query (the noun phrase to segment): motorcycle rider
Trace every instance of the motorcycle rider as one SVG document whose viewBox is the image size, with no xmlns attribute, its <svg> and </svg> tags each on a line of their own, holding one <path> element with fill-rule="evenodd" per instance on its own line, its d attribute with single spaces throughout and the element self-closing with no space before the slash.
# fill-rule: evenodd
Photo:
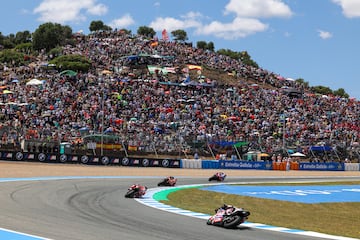
<svg viewBox="0 0 360 240">
<path fill-rule="evenodd" d="M 177 181 L 175 177 L 171 176 L 168 176 L 167 179 L 168 184 L 172 186 L 173 185 L 175 185 L 176 181 Z"/>
<path fill-rule="evenodd" d="M 218 213 L 223 212 L 224 214 L 227 213 L 231 213 L 233 211 L 234 207 L 233 205 L 222 204 L 224 205 L 220 207 L 216 209 L 215 208 L 215 213 Z"/>
<path fill-rule="evenodd" d="M 144 195 L 146 193 L 147 189 L 147 187 L 145 186 L 143 186 L 139 184 L 133 184 L 129 189 L 129 190 L 132 189 L 136 189 L 139 193 L 140 195 Z"/>
<path fill-rule="evenodd" d="M 227 175 L 223 172 L 217 172 L 216 174 L 220 179 L 224 180 L 226 176 Z"/>
</svg>

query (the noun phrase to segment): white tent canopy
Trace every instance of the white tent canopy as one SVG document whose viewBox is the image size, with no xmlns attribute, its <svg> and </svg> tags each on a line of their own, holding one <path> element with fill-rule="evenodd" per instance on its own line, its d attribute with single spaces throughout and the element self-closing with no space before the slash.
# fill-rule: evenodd
<svg viewBox="0 0 360 240">
<path fill-rule="evenodd" d="M 32 79 L 25 84 L 28 85 L 39 85 L 43 84 L 43 81 L 42 81 L 38 79 L 34 79 L 36 78 Z"/>
<path fill-rule="evenodd" d="M 302 153 L 298 152 L 296 152 L 290 155 L 292 157 L 305 157 L 306 155 Z"/>
</svg>

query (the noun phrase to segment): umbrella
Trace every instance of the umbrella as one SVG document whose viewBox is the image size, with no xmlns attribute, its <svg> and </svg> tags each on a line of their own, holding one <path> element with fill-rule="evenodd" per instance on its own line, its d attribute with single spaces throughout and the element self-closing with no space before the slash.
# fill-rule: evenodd
<svg viewBox="0 0 360 240">
<path fill-rule="evenodd" d="M 3 94 L 12 94 L 13 92 L 9 90 L 5 90 L 7 89 L 3 90 Z"/>
<path fill-rule="evenodd" d="M 39 85 L 43 84 L 43 81 L 36 79 L 32 79 L 25 84 L 27 85 Z"/>
<path fill-rule="evenodd" d="M 60 71 L 60 76 L 64 75 L 67 76 L 76 76 L 77 74 L 78 73 L 72 70 L 65 70 L 61 72 Z"/>
</svg>

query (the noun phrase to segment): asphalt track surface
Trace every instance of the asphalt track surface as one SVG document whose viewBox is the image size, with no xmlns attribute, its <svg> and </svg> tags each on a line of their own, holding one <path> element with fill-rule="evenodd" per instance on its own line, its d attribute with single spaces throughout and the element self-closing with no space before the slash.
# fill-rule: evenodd
<svg viewBox="0 0 360 240">
<path fill-rule="evenodd" d="M 50 180 L 17 181 L 0 183 L 0 204 L 1 208 L 0 221 L 0 228 L 8 229 L 55 240 L 117 240 L 121 239 L 134 240 L 144 239 L 149 240 L 167 239 L 171 240 L 208 239 L 275 240 L 312 240 L 318 240 L 322 238 L 297 235 L 286 233 L 250 228 L 242 226 L 234 230 L 206 225 L 204 220 L 171 213 L 163 211 L 143 205 L 132 199 L 123 198 L 128 188 L 132 183 L 144 184 L 150 188 L 155 187 L 160 179 L 149 177 L 145 178 L 127 177 L 121 178 L 90 178 Z M 184 178 L 179 178 L 179 185 L 208 183 L 207 179 L 201 178 Z M 260 179 L 229 178 L 227 182 L 252 181 L 270 181 L 268 178 Z M 277 180 L 271 177 L 272 181 Z M 283 181 L 286 179 L 278 178 Z"/>
</svg>

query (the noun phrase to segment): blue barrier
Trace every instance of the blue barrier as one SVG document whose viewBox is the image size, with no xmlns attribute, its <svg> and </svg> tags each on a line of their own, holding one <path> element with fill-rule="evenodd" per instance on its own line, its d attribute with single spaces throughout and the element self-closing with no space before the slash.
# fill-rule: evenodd
<svg viewBox="0 0 360 240">
<path fill-rule="evenodd" d="M 220 165 L 218 160 L 202 160 L 202 169 L 216 169 L 220 168 Z"/>
</svg>

